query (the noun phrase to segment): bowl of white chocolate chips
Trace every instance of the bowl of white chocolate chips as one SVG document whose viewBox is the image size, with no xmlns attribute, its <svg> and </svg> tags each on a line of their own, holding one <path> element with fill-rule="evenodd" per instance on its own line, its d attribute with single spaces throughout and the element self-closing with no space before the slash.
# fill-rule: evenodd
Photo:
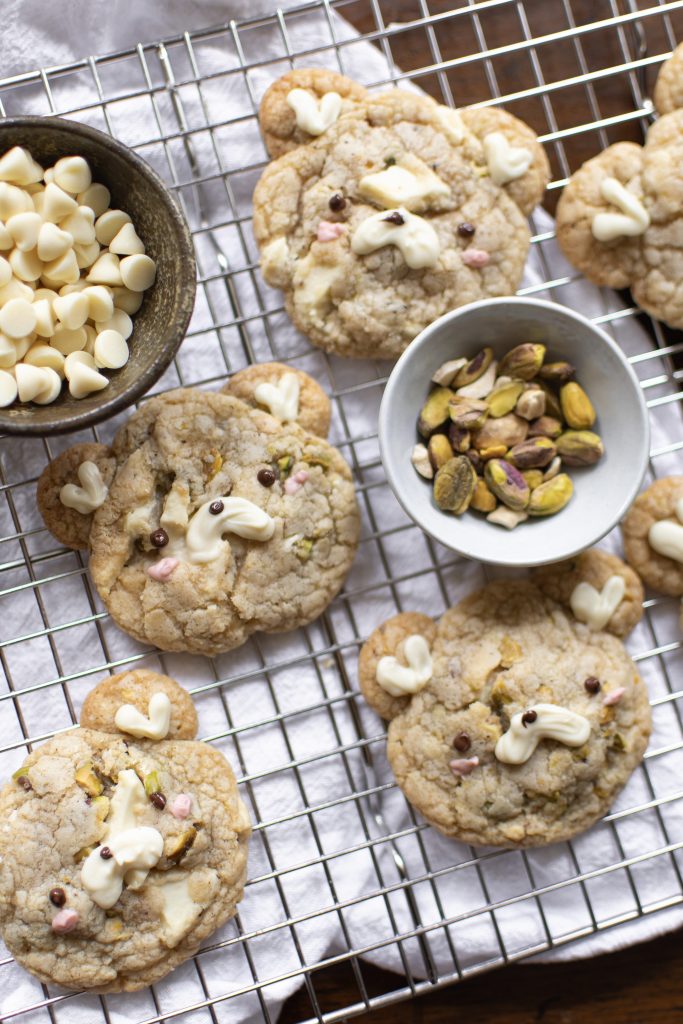
<svg viewBox="0 0 683 1024">
<path fill-rule="evenodd" d="M 127 147 L 94 128 L 61 118 L 24 117 L 0 121 L 0 430 L 6 433 L 41 435 L 80 429 L 106 418 L 135 402 L 161 375 L 182 343 L 193 308 L 196 287 L 194 254 L 190 232 L 176 203 L 154 170 Z"/>
</svg>

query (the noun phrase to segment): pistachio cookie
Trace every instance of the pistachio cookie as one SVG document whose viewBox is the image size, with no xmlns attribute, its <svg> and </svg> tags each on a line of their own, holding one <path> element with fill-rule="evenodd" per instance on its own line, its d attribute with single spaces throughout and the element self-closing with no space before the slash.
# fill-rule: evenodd
<svg viewBox="0 0 683 1024">
<path fill-rule="evenodd" d="M 321 437 L 326 437 L 329 431 L 331 411 L 329 399 L 320 385 L 307 373 L 277 362 L 251 365 L 235 373 L 224 387 L 222 392 L 240 399 L 253 407 L 265 409 L 282 422 L 296 422 L 306 430 Z"/>
<path fill-rule="evenodd" d="M 350 470 L 338 451 L 321 438 L 228 395 L 181 388 L 148 401 L 117 434 L 112 447 L 117 472 L 92 519 L 89 537 L 90 571 L 100 597 L 117 624 L 135 638 L 166 650 L 213 654 L 240 646 L 254 631 L 284 631 L 316 619 L 338 592 L 353 560 L 358 541 L 359 519 Z"/>
<path fill-rule="evenodd" d="M 467 842 L 511 847 L 540 845 L 567 839 L 582 831 L 603 815 L 644 754 L 652 724 L 646 689 L 621 642 L 609 633 L 589 630 L 530 581 L 503 581 L 489 584 L 446 612 L 432 629 L 399 617 L 384 624 L 362 647 L 359 664 L 360 686 L 367 701 L 389 720 L 387 754 L 396 779 L 408 800 L 442 833 Z"/>
<path fill-rule="evenodd" d="M 262 274 L 269 284 L 284 291 L 286 309 L 297 327 L 322 349 L 353 357 L 396 357 L 427 324 L 454 307 L 489 296 L 514 294 L 521 278 L 531 236 L 524 214 L 540 200 L 549 176 L 546 156 L 531 130 L 506 112 L 455 111 L 422 96 L 396 90 L 358 102 L 315 140 L 281 156 L 266 168 L 254 192 L 254 232 L 260 250 Z"/>
<path fill-rule="evenodd" d="M 101 992 L 132 991 L 152 984 L 195 953 L 202 941 L 235 914 L 245 883 L 250 820 L 229 765 L 218 751 L 195 741 L 196 719 L 189 696 L 175 681 L 151 672 L 129 672 L 104 681 L 88 696 L 81 729 L 55 737 L 29 755 L 0 794 L 0 932 L 17 961 L 44 982 Z"/>
<path fill-rule="evenodd" d="M 671 476 L 656 480 L 637 497 L 622 523 L 622 530 L 626 559 L 648 586 L 666 596 L 683 597 L 683 476 Z"/>
<path fill-rule="evenodd" d="M 636 573 L 618 557 L 594 547 L 573 558 L 533 570 L 532 578 L 543 592 L 572 611 L 576 619 L 587 624 L 593 630 L 605 630 L 619 637 L 625 637 L 642 618 L 644 596 L 642 584 Z"/>
<path fill-rule="evenodd" d="M 82 443 L 70 447 L 50 462 L 39 478 L 37 490 L 37 503 L 46 526 L 59 542 L 74 550 L 87 549 L 93 513 L 103 500 L 114 473 L 116 464 L 109 447 L 96 443 Z"/>
<path fill-rule="evenodd" d="M 628 142 L 616 143 L 586 163 L 573 174 L 563 192 L 557 207 L 557 239 L 566 257 L 594 284 L 620 288 L 630 287 L 635 302 L 646 312 L 675 328 L 683 327 L 683 294 L 679 286 L 683 264 L 683 246 L 680 239 L 679 220 L 683 182 L 680 169 L 683 152 L 683 110 L 678 107 L 683 94 L 682 58 L 677 50 L 673 58 L 662 66 L 655 95 L 658 109 L 666 112 L 649 128 L 644 146 Z"/>
</svg>

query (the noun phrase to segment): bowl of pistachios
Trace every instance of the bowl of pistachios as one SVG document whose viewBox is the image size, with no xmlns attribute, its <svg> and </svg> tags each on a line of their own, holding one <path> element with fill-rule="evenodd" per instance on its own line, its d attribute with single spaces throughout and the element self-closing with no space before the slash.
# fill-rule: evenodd
<svg viewBox="0 0 683 1024">
<path fill-rule="evenodd" d="M 626 357 L 607 333 L 577 312 L 551 302 L 525 298 L 499 298 L 470 304 L 446 314 L 419 334 L 397 362 L 389 378 L 380 408 L 379 437 L 382 461 L 390 487 L 406 513 L 436 541 L 466 557 L 505 566 L 535 566 L 568 558 L 596 543 L 618 523 L 638 493 L 649 457 L 649 420 L 641 386 Z"/>
</svg>

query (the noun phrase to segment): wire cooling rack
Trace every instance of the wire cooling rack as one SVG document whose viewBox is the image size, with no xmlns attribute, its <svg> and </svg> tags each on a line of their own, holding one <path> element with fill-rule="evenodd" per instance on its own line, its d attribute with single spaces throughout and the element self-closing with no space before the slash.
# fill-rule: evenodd
<svg viewBox="0 0 683 1024">
<path fill-rule="evenodd" d="M 589 859 L 581 839 L 550 851 L 552 870 L 532 852 L 480 851 L 439 843 L 403 800 L 386 770 L 383 728 L 358 699 L 354 677 L 358 647 L 375 623 L 399 610 L 419 606 L 420 595 L 439 593 L 437 612 L 452 603 L 471 568 L 424 538 L 392 502 L 381 471 L 373 422 L 388 368 L 379 364 L 351 364 L 313 352 L 302 337 L 285 344 L 281 300 L 260 281 L 250 229 L 250 195 L 265 160 L 263 150 L 249 165 L 231 162 L 231 145 L 249 139 L 258 147 L 257 104 L 266 84 L 292 65 L 321 64 L 347 71 L 358 48 L 372 43 L 387 63 L 380 75 L 368 61 L 365 82 L 368 86 L 415 83 L 449 104 L 502 102 L 532 123 L 546 145 L 555 171 L 548 202 L 582 160 L 619 138 L 641 139 L 653 114 L 649 96 L 654 75 L 683 28 L 683 3 L 483 0 L 455 3 L 316 2 L 0 81 L 0 114 L 55 113 L 81 119 L 116 134 L 152 163 L 171 185 L 193 228 L 199 263 L 198 305 L 187 340 L 159 389 L 181 384 L 214 387 L 246 363 L 276 358 L 310 369 L 328 386 L 334 402 L 334 438 L 353 467 L 363 518 L 361 551 L 344 591 L 317 623 L 286 638 L 257 637 L 235 655 L 212 662 L 151 653 L 119 634 L 98 602 L 81 556 L 55 546 L 34 510 L 35 478 L 67 441 L 2 439 L 1 445 L 0 716 L 0 769 L 6 778 L 35 743 L 74 726 L 84 694 L 105 672 L 152 664 L 190 683 L 205 738 L 229 754 L 255 821 L 249 883 L 236 920 L 211 940 L 184 969 L 142 995 L 98 998 L 33 984 L 7 958 L 0 960 L 0 1019 L 28 1021 L 223 1021 L 275 1019 L 281 1000 L 303 983 L 311 1007 L 300 1019 L 335 1021 L 430 990 L 471 974 L 683 905 L 679 857 L 683 836 L 674 812 L 683 794 L 676 772 L 683 743 L 675 670 L 680 667 L 677 612 L 672 603 L 652 596 L 631 651 L 649 680 L 656 733 L 632 796 L 599 826 L 604 859 Z M 639 314 L 628 298 L 595 292 L 597 305 L 589 311 L 626 348 L 645 388 L 656 434 L 649 468 L 653 477 L 674 470 L 683 439 L 679 416 L 680 338 Z M 556 260 L 548 218 L 534 223 L 534 258 L 542 274 L 522 289 L 571 303 L 577 275 Z M 348 1006 L 330 1006 L 318 981 L 321 968 L 346 964 L 353 997 Z M 364 971 L 366 958 L 401 971 L 392 985 L 371 988 Z M 441 883 L 450 881 L 474 894 L 469 906 L 448 904 Z M 583 907 L 583 921 L 565 914 L 564 896 Z M 486 924 L 486 940 L 472 943 L 468 926 Z M 294 883 L 299 874 L 314 893 L 309 904 Z M 238 96 L 240 113 L 226 115 L 225 98 Z M 338 13 L 361 27 L 360 38 L 343 27 Z M 305 731 L 311 720 L 322 737 L 317 748 Z M 532 933 L 517 926 L 530 912 L 538 929 Z M 94 433 L 107 441 L 120 420 Z M 357 864 L 363 884 L 347 889 Z M 352 912 L 372 908 L 360 925 Z M 143 103 L 143 121 L 130 111 Z"/>
</svg>

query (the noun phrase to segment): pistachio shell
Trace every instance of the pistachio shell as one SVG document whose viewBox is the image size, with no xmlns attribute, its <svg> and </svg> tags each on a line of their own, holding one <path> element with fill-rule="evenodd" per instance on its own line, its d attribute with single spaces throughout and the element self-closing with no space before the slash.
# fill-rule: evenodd
<svg viewBox="0 0 683 1024">
<path fill-rule="evenodd" d="M 437 471 L 434 482 L 434 497 L 437 504 L 442 510 L 452 512 L 457 515 L 463 513 L 469 506 L 477 480 L 476 474 L 469 459 L 465 456 L 456 456 L 451 459 Z"/>
<path fill-rule="evenodd" d="M 519 470 L 541 468 L 549 464 L 556 455 L 557 451 L 555 443 L 546 437 L 527 438 L 524 442 L 512 447 L 508 453 L 508 460 Z"/>
<path fill-rule="evenodd" d="M 449 417 L 449 402 L 454 393 L 448 388 L 436 386 L 430 393 L 419 415 L 417 429 L 421 436 L 428 437 L 436 430 L 446 422 Z"/>
<path fill-rule="evenodd" d="M 527 510 L 530 516 L 541 516 L 557 514 L 568 502 L 573 495 L 573 484 L 568 474 L 560 473 L 537 488 L 531 494 Z"/>
<path fill-rule="evenodd" d="M 522 511 L 529 503 L 530 491 L 528 485 L 519 470 L 503 459 L 493 459 L 487 463 L 484 476 L 486 483 L 495 496 L 508 507 L 516 511 Z"/>
<path fill-rule="evenodd" d="M 510 350 L 499 363 L 499 373 L 523 380 L 531 380 L 538 372 L 542 365 L 546 350 L 544 344 L 524 343 Z"/>
<path fill-rule="evenodd" d="M 560 388 L 560 400 L 563 416 L 569 426 L 577 430 L 584 430 L 589 428 L 595 423 L 596 414 L 591 402 L 582 387 L 577 382 L 569 382 Z"/>
<path fill-rule="evenodd" d="M 448 438 L 443 434 L 434 434 L 430 439 L 428 445 L 428 453 L 431 464 L 434 470 L 438 470 L 443 465 L 453 456 L 453 450 Z"/>
<path fill-rule="evenodd" d="M 561 434 L 556 443 L 558 454 L 567 466 L 588 466 L 593 465 L 604 455 L 604 446 L 598 434 L 588 430 L 568 430 Z"/>
<path fill-rule="evenodd" d="M 460 369 L 453 381 L 453 386 L 457 388 L 467 386 L 475 382 L 483 375 L 490 365 L 493 359 L 493 350 L 489 347 L 485 347 L 479 352 Z"/>
</svg>

